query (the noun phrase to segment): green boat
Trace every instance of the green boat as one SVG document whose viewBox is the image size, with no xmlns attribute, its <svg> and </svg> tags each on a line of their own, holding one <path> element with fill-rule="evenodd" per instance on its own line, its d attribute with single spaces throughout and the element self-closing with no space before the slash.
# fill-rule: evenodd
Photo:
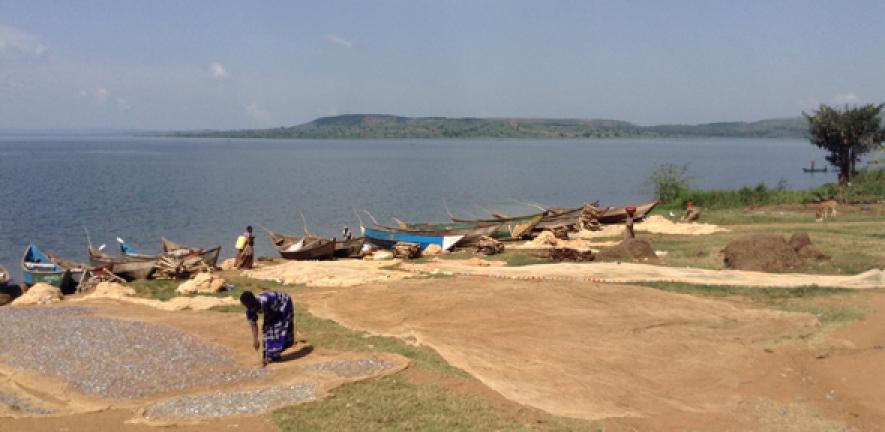
<svg viewBox="0 0 885 432">
<path fill-rule="evenodd" d="M 29 286 L 39 283 L 45 283 L 59 288 L 65 291 L 72 285 L 72 281 L 71 272 L 56 263 L 31 243 L 26 250 L 21 261 L 22 275 L 22 281 Z"/>
</svg>

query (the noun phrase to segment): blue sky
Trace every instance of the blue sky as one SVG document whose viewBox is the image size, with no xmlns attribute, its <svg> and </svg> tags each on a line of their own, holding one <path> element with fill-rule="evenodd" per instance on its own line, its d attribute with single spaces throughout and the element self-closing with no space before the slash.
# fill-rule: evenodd
<svg viewBox="0 0 885 432">
<path fill-rule="evenodd" d="M 885 103 L 885 1 L 548 1 L 319 1 L 315 2 L 151 1 L 0 1 L 0 128 L 119 128 L 168 129 L 268 127 L 298 124 L 320 116 L 349 113 L 384 113 L 414 116 L 454 116 L 616 118 L 643 124 L 708 122 L 794 116 L 821 103 Z"/>
</svg>

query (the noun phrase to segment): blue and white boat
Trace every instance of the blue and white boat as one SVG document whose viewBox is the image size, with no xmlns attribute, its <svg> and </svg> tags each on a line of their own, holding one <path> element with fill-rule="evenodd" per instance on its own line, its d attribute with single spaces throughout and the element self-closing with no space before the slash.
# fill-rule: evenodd
<svg viewBox="0 0 885 432">
<path fill-rule="evenodd" d="M 29 286 L 39 283 L 46 283 L 63 289 L 67 288 L 66 285 L 72 282 L 70 271 L 59 265 L 41 251 L 32 243 L 30 243 L 23 256 L 21 264 L 22 270 L 22 281 Z"/>
<path fill-rule="evenodd" d="M 449 250 L 468 235 L 461 233 L 453 233 L 449 231 L 428 232 L 407 230 L 385 227 L 376 225 L 372 227 L 360 226 L 364 237 L 368 238 L 370 242 L 385 248 L 390 248 L 399 242 L 418 243 L 422 251 L 432 244 L 438 245 L 444 250 Z"/>
</svg>

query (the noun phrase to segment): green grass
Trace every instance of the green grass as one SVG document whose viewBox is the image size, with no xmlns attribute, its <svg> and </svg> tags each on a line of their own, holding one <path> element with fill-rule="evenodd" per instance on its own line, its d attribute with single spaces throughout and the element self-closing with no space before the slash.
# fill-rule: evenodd
<svg viewBox="0 0 885 432">
<path fill-rule="evenodd" d="M 860 320 L 864 318 L 866 312 L 859 306 L 857 301 L 828 301 L 833 297 L 841 296 L 848 297 L 854 297 L 858 295 L 857 290 L 828 287 L 821 287 L 814 285 L 792 288 L 756 288 L 736 286 L 703 285 L 673 282 L 660 282 L 656 283 L 642 283 L 641 285 L 665 291 L 709 297 L 741 297 L 752 302 L 757 306 L 776 309 L 791 312 L 803 312 L 815 315 L 820 323 L 825 326 Z"/>
<path fill-rule="evenodd" d="M 271 415 L 274 422 L 283 432 L 314 431 L 320 430 L 369 432 L 376 431 L 486 431 L 573 430 L 602 430 L 584 422 L 564 420 L 550 424 L 533 424 L 531 428 L 518 422 L 513 416 L 496 409 L 480 398 L 452 392 L 430 383 L 416 383 L 396 376 L 360 382 L 335 389 L 333 398 L 277 410 Z"/>
</svg>

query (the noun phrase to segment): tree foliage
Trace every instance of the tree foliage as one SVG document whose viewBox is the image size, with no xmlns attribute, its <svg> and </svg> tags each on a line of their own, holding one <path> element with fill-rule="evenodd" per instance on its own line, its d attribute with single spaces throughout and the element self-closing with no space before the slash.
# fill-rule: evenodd
<svg viewBox="0 0 885 432">
<path fill-rule="evenodd" d="M 656 165 L 654 170 L 645 182 L 652 187 L 659 202 L 663 204 L 670 203 L 679 197 L 681 193 L 688 189 L 691 178 L 689 174 L 689 163 L 680 165 L 669 163 Z"/>
<path fill-rule="evenodd" d="M 847 186 L 852 176 L 856 173 L 855 164 L 860 160 L 860 156 L 875 149 L 883 139 L 879 116 L 885 104 L 877 105 L 868 104 L 863 106 L 846 106 L 842 108 L 835 108 L 822 104 L 817 111 L 811 115 L 803 113 L 808 122 L 811 144 L 827 150 L 826 160 L 838 169 L 842 200 L 846 198 Z"/>
</svg>

